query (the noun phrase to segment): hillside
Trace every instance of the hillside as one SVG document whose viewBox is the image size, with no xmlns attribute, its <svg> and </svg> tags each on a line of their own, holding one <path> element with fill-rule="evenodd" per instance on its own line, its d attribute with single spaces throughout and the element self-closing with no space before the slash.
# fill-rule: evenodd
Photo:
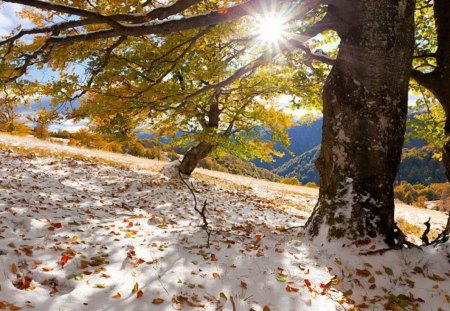
<svg viewBox="0 0 450 311">
<path fill-rule="evenodd" d="M 38 310 L 190 310 L 198 307 L 207 310 L 330 310 L 371 308 L 377 310 L 399 306 L 431 310 L 450 307 L 447 295 L 450 289 L 450 266 L 446 257 L 450 250 L 444 245 L 437 249 L 392 251 L 382 255 L 362 256 L 358 253 L 384 246 L 375 240 L 362 245 L 331 244 L 325 249 L 320 246 L 321 240 L 313 241 L 301 236 L 301 226 L 308 216 L 317 195 L 317 189 L 290 186 L 207 170 L 198 170 L 193 181 L 197 198 L 201 204 L 206 201 L 208 219 L 213 229 L 210 248 L 206 248 L 206 233 L 197 226 L 201 220 L 193 209 L 192 196 L 183 183 L 176 179 L 169 179 L 157 172 L 165 163 L 140 158 L 54 144 L 30 138 L 21 138 L 0 134 L 0 226 L 0 308 L 8 310 L 29 309 Z M 419 224 L 432 217 L 432 234 L 442 227 L 446 219 L 444 214 L 400 205 L 397 211 L 397 220 L 408 228 L 421 228 Z"/>
<path fill-rule="evenodd" d="M 273 170 L 274 173 L 284 177 L 295 177 L 299 180 L 304 184 L 309 182 L 313 182 L 318 185 L 320 184 L 320 178 L 317 170 L 315 165 L 315 161 L 318 157 L 320 153 L 320 145 L 296 157 L 285 163 L 279 167 Z"/>
<path fill-rule="evenodd" d="M 412 184 L 420 183 L 426 185 L 433 183 L 441 183 L 447 181 L 443 167 L 441 162 L 433 157 L 434 151 L 426 147 L 418 148 L 404 149 L 403 153 L 403 157 L 397 177 L 397 181 L 405 181 Z M 315 161 L 320 153 L 320 146 L 318 146 L 294 158 L 272 171 L 274 173 L 284 177 L 296 177 L 303 183 L 313 182 L 319 185 L 320 183 L 319 175 L 315 166 Z"/>
<path fill-rule="evenodd" d="M 285 156 L 281 158 L 275 158 L 275 161 L 271 163 L 261 163 L 261 161 L 253 161 L 257 166 L 265 168 L 282 177 L 295 177 L 305 184 L 309 182 L 313 182 L 319 185 L 319 176 L 314 163 L 319 155 L 321 141 L 323 120 L 319 119 L 309 125 L 305 124 L 292 127 L 289 131 L 289 135 L 291 142 L 289 149 L 293 154 L 293 156 L 288 153 L 286 149 L 279 145 L 276 146 L 276 150 L 286 152 Z M 402 163 L 399 171 L 398 180 L 406 181 L 412 184 L 419 183 L 427 185 L 433 183 L 445 182 L 446 179 L 442 164 L 437 160 L 433 158 L 434 151 L 426 147 L 426 142 L 421 139 L 410 139 L 404 143 L 404 154 Z"/>
</svg>

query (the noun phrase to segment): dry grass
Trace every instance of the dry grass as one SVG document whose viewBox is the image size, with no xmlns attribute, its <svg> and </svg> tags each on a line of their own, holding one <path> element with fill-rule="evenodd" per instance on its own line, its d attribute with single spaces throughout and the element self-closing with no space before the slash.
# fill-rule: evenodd
<svg viewBox="0 0 450 311">
<path fill-rule="evenodd" d="M 28 158 L 33 158 L 36 156 L 41 156 L 55 158 L 69 158 L 75 160 L 111 166 L 115 168 L 127 170 L 133 170 L 130 166 L 118 161 L 104 159 L 104 158 L 88 156 L 66 152 L 58 151 L 52 151 L 46 148 L 32 147 L 25 147 L 13 146 L 0 143 L 0 150 L 8 152 L 13 152 Z"/>
<path fill-rule="evenodd" d="M 401 218 L 396 219 L 398 227 L 401 229 L 404 234 L 408 235 L 412 235 L 418 238 L 419 239 L 421 238 L 425 230 L 426 229 L 424 225 L 418 225 L 412 224 L 408 222 L 403 218 L 399 217 Z M 431 240 L 436 239 L 440 232 L 432 228 L 427 237 Z"/>
</svg>

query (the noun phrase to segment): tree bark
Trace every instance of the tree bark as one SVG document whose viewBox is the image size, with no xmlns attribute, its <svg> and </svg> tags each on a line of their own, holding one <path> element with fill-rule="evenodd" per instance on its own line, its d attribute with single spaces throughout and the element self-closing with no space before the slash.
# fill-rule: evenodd
<svg viewBox="0 0 450 311">
<path fill-rule="evenodd" d="M 338 15 L 338 19 L 346 23 L 337 30 L 342 40 L 338 57 L 325 85 L 323 95 L 323 113 L 324 119 L 321 152 L 316 164 L 321 178 L 321 184 L 318 203 L 306 226 L 307 232 L 313 236 L 319 235 L 327 239 L 346 238 L 353 240 L 368 236 L 373 237 L 382 236 L 389 245 L 395 244 L 398 233 L 394 219 L 394 204 L 393 185 L 400 162 L 407 117 L 408 84 L 410 75 L 414 44 L 414 0 L 343 1 L 336 1 L 337 6 L 329 6 L 329 12 Z"/>
<path fill-rule="evenodd" d="M 191 175 L 194 170 L 200 161 L 211 153 L 217 146 L 207 140 L 203 140 L 205 141 L 200 141 L 197 145 L 188 150 L 188 151 L 184 156 L 182 161 L 179 167 L 179 171 L 183 174 L 187 175 Z M 218 95 L 214 94 L 211 98 L 209 105 L 209 109 L 206 115 L 207 120 L 203 120 L 203 116 L 200 116 L 200 121 L 202 125 L 206 130 L 207 134 L 213 134 L 219 127 L 221 111 L 219 107 L 218 100 Z"/>
<path fill-rule="evenodd" d="M 200 160 L 201 160 L 207 156 L 215 149 L 214 145 L 204 142 L 200 142 L 200 143 L 188 150 L 188 151 L 184 156 L 182 161 L 179 167 L 180 172 L 185 175 L 191 175 L 194 170 L 197 166 Z"/>
</svg>

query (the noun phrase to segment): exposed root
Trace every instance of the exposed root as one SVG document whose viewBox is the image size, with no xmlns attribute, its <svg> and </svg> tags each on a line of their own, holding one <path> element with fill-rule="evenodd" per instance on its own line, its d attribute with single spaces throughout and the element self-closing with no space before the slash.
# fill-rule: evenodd
<svg viewBox="0 0 450 311">
<path fill-rule="evenodd" d="M 191 193 L 194 199 L 194 209 L 202 218 L 203 223 L 200 227 L 206 232 L 207 236 L 207 248 L 211 247 L 210 246 L 210 239 L 212 231 L 210 226 L 209 225 L 206 215 L 206 210 L 207 202 L 205 199 L 202 209 L 198 209 L 198 205 L 197 198 L 195 194 L 195 189 L 193 184 L 192 181 L 190 186 L 187 181 L 182 177 L 182 174 L 179 170 L 179 176 L 183 183 L 184 183 Z"/>
</svg>

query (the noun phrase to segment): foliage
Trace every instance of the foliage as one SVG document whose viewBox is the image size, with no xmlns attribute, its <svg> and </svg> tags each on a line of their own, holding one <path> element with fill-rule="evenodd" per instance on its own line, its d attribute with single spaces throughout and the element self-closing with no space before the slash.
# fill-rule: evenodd
<svg viewBox="0 0 450 311">
<path fill-rule="evenodd" d="M 0 123 L 0 132 L 7 132 L 13 135 L 16 135 L 23 136 L 31 134 L 32 130 L 29 126 L 21 122 L 16 121 L 12 121 L 12 123 L 7 122 L 3 123 Z"/>
<path fill-rule="evenodd" d="M 441 200 L 445 194 L 448 194 L 450 190 L 450 185 L 447 183 L 433 183 L 427 186 L 420 184 L 411 185 L 410 183 L 406 182 L 402 182 L 395 187 L 394 193 L 396 198 L 408 204 L 411 204 L 420 207 L 424 207 L 426 201 Z"/>
<path fill-rule="evenodd" d="M 284 184 L 293 185 L 302 185 L 300 181 L 295 177 L 290 177 L 286 178 L 282 178 L 280 182 Z"/>
<path fill-rule="evenodd" d="M 53 104 L 61 106 L 78 99 L 82 106 L 70 113 L 69 118 L 90 118 L 92 128 L 108 140 L 125 141 L 131 139 L 136 128 L 148 128 L 160 137 L 170 137 L 173 146 L 192 146 L 201 141 L 214 146 L 215 158 L 231 154 L 247 159 L 259 158 L 267 162 L 282 154 L 273 149 L 274 143 L 289 144 L 286 130 L 291 126 L 290 117 L 277 106 L 277 99 L 284 94 L 292 96 L 292 107 L 321 108 L 321 88 L 330 67 L 315 60 L 321 60 L 330 63 L 330 59 L 313 53 L 322 45 L 333 44 L 338 39 L 334 32 L 326 32 L 308 44 L 305 39 L 286 40 L 276 47 L 262 42 L 255 33 L 257 20 L 239 1 L 233 4 L 242 18 L 236 20 L 221 1 L 194 1 L 184 7 L 181 0 L 172 7 L 157 7 L 152 2 L 129 4 L 98 0 L 94 6 L 97 13 L 115 17 L 109 20 L 90 19 L 91 4 L 58 0 L 50 11 L 39 11 L 26 6 L 21 15 L 39 28 L 30 41 L 22 40 L 22 33 L 0 46 L 7 58 L 3 81 L 16 77 L 26 81 L 25 74 L 32 64 L 38 69 L 48 68 L 58 74 L 42 83 L 33 82 L 41 94 L 50 96 Z M 301 2 L 279 3 L 279 11 L 299 10 L 286 22 L 293 37 L 311 31 L 313 25 L 324 16 L 326 10 L 322 7 L 303 9 Z M 122 23 L 119 29 L 132 28 L 132 32 L 139 30 L 133 25 L 155 20 L 167 11 L 160 23 L 173 23 L 172 27 L 161 32 L 149 23 L 139 34 L 125 33 L 121 35 L 117 33 L 87 40 L 79 34 L 107 33 L 113 21 Z M 61 12 L 58 3 L 78 8 L 66 14 L 73 17 L 82 17 L 82 21 L 60 23 L 57 34 L 43 27 L 54 24 Z M 189 16 L 194 16 L 200 21 L 210 16 L 207 24 L 189 25 Z M 178 17 L 168 21 L 164 19 L 173 15 Z M 177 24 L 187 24 L 176 31 Z M 176 10 L 183 13 L 179 19 Z"/>
</svg>

